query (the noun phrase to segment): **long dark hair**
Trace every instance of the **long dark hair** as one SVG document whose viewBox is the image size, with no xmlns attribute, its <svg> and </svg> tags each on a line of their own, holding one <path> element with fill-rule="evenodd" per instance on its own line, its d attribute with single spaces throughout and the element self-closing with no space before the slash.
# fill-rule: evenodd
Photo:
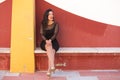
<svg viewBox="0 0 120 80">
<path fill-rule="evenodd" d="M 54 12 L 53 11 L 52 9 L 47 9 L 44 14 L 43 17 L 42 24 L 44 29 L 45 28 L 46 28 L 48 24 L 48 16 L 50 11 Z"/>
</svg>

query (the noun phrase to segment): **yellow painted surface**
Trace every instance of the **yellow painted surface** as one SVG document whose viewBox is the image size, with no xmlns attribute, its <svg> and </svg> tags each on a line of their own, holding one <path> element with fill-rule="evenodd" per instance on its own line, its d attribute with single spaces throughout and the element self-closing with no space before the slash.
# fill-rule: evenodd
<svg viewBox="0 0 120 80">
<path fill-rule="evenodd" d="M 34 32 L 35 28 L 34 30 L 35 26 L 34 28 L 35 22 L 35 4 L 34 0 L 12 0 L 12 18 L 11 35 L 11 47 L 10 64 L 10 72 L 21 72 L 34 73 L 35 69 L 34 52 L 34 36 L 35 30 Z"/>
</svg>

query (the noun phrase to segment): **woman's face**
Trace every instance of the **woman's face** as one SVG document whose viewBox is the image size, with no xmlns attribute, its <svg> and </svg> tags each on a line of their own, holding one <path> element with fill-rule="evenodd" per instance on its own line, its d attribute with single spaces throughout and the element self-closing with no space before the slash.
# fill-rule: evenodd
<svg viewBox="0 0 120 80">
<path fill-rule="evenodd" d="M 49 21 L 53 21 L 53 18 L 54 16 L 52 11 L 49 11 L 48 18 Z"/>
</svg>

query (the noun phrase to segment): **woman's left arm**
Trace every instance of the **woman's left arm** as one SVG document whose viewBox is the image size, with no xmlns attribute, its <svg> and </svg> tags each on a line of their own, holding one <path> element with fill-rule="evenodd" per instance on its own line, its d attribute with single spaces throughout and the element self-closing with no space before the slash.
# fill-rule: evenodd
<svg viewBox="0 0 120 80">
<path fill-rule="evenodd" d="M 54 34 L 51 38 L 51 40 L 54 40 L 55 39 L 59 29 L 59 25 L 56 23 L 55 25 L 55 29 Z"/>
</svg>

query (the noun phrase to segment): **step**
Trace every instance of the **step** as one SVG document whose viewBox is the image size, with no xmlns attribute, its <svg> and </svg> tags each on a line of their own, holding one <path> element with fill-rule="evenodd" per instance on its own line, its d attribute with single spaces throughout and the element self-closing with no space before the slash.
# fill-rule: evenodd
<svg viewBox="0 0 120 80">
<path fill-rule="evenodd" d="M 56 52 L 59 53 L 120 53 L 120 47 L 62 47 Z M 10 53 L 10 48 L 0 48 L 0 53 Z M 46 52 L 40 49 L 42 48 L 36 48 L 34 52 L 38 54 L 39 53 L 44 53 Z"/>
</svg>

